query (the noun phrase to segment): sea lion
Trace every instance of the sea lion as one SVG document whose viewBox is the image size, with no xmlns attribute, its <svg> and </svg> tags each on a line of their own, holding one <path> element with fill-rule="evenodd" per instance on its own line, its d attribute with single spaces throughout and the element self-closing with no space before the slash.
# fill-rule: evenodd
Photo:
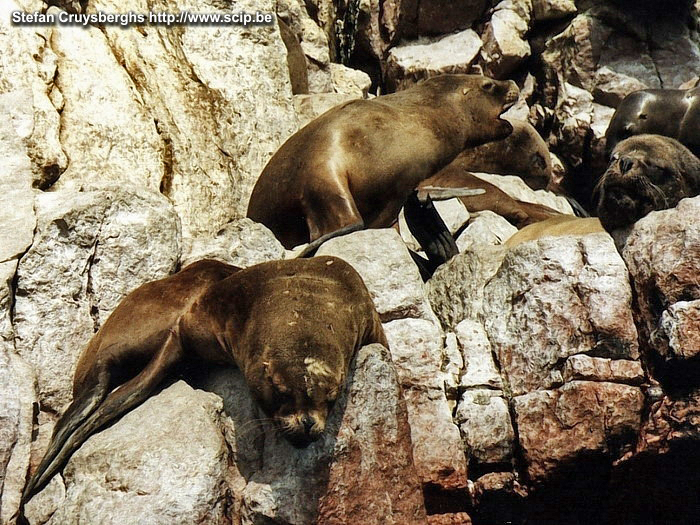
<svg viewBox="0 0 700 525">
<path fill-rule="evenodd" d="M 694 196 L 700 194 L 700 160 L 678 141 L 668 137 L 657 135 L 639 135 L 624 140 L 617 145 L 613 151 L 609 167 L 598 183 L 594 193 L 597 197 L 597 213 L 605 229 L 609 231 L 632 224 L 652 211 L 675 207 L 682 198 Z"/>
<path fill-rule="evenodd" d="M 535 190 L 544 189 L 550 184 L 552 177 L 552 163 L 548 146 L 533 126 L 527 122 L 514 119 L 508 119 L 513 127 L 513 131 L 506 139 L 490 142 L 474 148 L 467 149 L 458 155 L 450 165 L 454 165 L 466 171 L 505 175 L 514 175 L 519 177 L 531 188 Z"/>
<path fill-rule="evenodd" d="M 322 257 L 269 262 L 242 269 L 212 260 L 195 262 L 172 276 L 140 286 L 123 300 L 88 344 L 79 359 L 74 378 L 73 401 L 56 425 L 48 450 L 23 492 L 20 508 L 54 476 L 88 437 L 146 400 L 184 364 L 236 365 L 240 368 L 256 402 L 276 422 L 284 437 L 296 447 L 304 447 L 322 435 L 329 409 L 343 385 L 351 358 L 358 347 L 372 343 L 387 344 L 379 317 L 362 279 L 348 263 L 333 257 Z"/>
<path fill-rule="evenodd" d="M 626 96 L 617 108 L 606 132 L 606 154 L 609 156 L 619 142 L 631 136 L 645 134 L 655 134 L 675 138 L 700 158 L 700 86 L 686 90 L 664 89 L 653 89 L 637 91 Z"/>
<path fill-rule="evenodd" d="M 512 124 L 498 117 L 516 101 L 519 91 L 513 81 L 500 81 L 477 75 L 443 75 L 431 78 L 404 91 L 367 100 L 353 100 L 335 107 L 308 124 L 285 142 L 266 165 L 253 190 L 247 212 L 248 217 L 267 226 L 287 249 L 312 241 L 305 252 L 309 253 L 329 238 L 360 229 L 390 227 L 397 219 L 400 209 L 417 185 L 449 163 L 464 149 L 507 137 L 512 132 Z"/>
<path fill-rule="evenodd" d="M 605 232 L 598 218 L 584 218 L 568 215 L 559 215 L 527 226 L 510 237 L 504 244 L 509 249 L 529 241 L 536 240 L 546 237 L 557 237 L 569 235 L 574 235 L 578 236 Z"/>
<path fill-rule="evenodd" d="M 477 212 L 489 210 L 503 217 L 519 229 L 530 224 L 544 220 L 562 213 L 543 205 L 525 202 L 513 198 L 494 185 L 479 178 L 466 170 L 459 158 L 454 161 L 435 175 L 427 179 L 419 185 L 419 189 L 428 185 L 451 188 L 480 188 L 486 191 L 483 195 L 475 196 L 459 197 L 469 212 Z"/>
<path fill-rule="evenodd" d="M 302 94 L 309 94 L 309 88 L 308 75 L 306 58 L 300 43 L 295 34 L 286 22 L 278 16 L 277 19 L 281 36 L 287 52 L 287 63 L 292 90 L 293 95 Z"/>
</svg>

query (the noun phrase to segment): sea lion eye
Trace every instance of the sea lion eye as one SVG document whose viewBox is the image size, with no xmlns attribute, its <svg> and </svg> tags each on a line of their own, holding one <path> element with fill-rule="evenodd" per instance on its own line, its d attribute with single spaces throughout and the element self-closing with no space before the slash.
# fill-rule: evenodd
<svg viewBox="0 0 700 525">
<path fill-rule="evenodd" d="M 482 89 L 487 92 L 492 92 L 495 88 L 495 84 L 493 81 L 487 80 L 482 85 Z"/>
</svg>

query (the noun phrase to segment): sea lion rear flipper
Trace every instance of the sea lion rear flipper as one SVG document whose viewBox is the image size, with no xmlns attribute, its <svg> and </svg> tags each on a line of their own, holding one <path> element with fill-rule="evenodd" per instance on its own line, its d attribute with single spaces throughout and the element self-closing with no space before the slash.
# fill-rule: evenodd
<svg viewBox="0 0 700 525">
<path fill-rule="evenodd" d="M 44 459 L 25 489 L 21 501 L 21 507 L 61 469 L 72 455 L 88 438 L 107 424 L 112 422 L 147 399 L 162 382 L 184 355 L 180 342 L 179 332 L 177 328 L 168 335 L 164 344 L 140 373 L 107 395 L 103 402 L 93 409 L 87 418 L 76 426 L 74 421 L 67 422 L 56 434 L 64 441 L 59 447 L 52 442 Z M 91 403 L 94 396 L 85 396 Z M 74 427 L 75 431 L 65 436 Z"/>
<path fill-rule="evenodd" d="M 410 231 L 419 243 L 427 255 L 432 271 L 458 253 L 459 251 L 453 237 L 428 196 L 425 202 L 421 202 L 415 190 L 408 198 L 404 206 L 405 219 Z"/>
</svg>

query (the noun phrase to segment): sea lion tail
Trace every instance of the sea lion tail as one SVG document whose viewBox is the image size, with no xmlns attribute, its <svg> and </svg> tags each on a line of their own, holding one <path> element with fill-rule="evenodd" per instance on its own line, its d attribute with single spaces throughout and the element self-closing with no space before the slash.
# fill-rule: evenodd
<svg viewBox="0 0 700 525">
<path fill-rule="evenodd" d="M 306 245 L 294 258 L 305 258 L 313 256 L 317 250 L 322 244 L 331 239 L 364 229 L 365 227 L 363 222 L 359 222 L 344 227 L 324 235 Z"/>
</svg>

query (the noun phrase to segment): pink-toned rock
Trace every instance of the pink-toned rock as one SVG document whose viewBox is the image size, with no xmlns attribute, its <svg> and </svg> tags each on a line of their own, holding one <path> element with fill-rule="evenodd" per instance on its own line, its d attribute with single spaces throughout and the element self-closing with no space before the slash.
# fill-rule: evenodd
<svg viewBox="0 0 700 525">
<path fill-rule="evenodd" d="M 644 380 L 645 376 L 640 362 L 631 360 L 615 360 L 584 355 L 576 355 L 568 358 L 564 368 L 564 381 L 581 380 L 611 382 L 635 385 L 641 384 Z"/>
<path fill-rule="evenodd" d="M 459 430 L 452 420 L 452 415 L 443 390 L 410 388 L 404 390 L 413 445 L 413 455 L 417 471 L 423 485 L 432 485 L 444 490 L 464 489 L 467 485 L 467 464 Z"/>
<path fill-rule="evenodd" d="M 533 481 L 544 481 L 560 468 L 567 467 L 593 454 L 610 458 L 611 461 L 620 457 L 635 444 L 645 397 L 639 388 L 621 384 L 581 381 L 573 381 L 556 390 L 539 390 L 513 399 L 520 444 L 527 467 L 528 478 Z"/>
<path fill-rule="evenodd" d="M 531 48 L 526 36 L 529 30 L 532 16 L 532 3 L 528 0 L 504 0 L 497 5 L 491 19 L 486 25 L 482 36 L 487 73 L 497 78 L 504 78 L 530 56 Z"/>
<path fill-rule="evenodd" d="M 632 296 L 624 263 L 615 249 L 612 239 L 605 232 L 580 236 L 547 237 L 519 245 L 509 251 L 496 275 L 488 283 L 484 291 L 484 309 L 485 327 L 501 366 L 501 371 L 513 395 L 521 395 L 534 390 L 552 388 L 563 384 L 562 370 L 566 358 L 578 354 L 588 354 L 617 359 L 638 359 L 637 333 L 633 321 L 631 309 Z"/>
<path fill-rule="evenodd" d="M 640 438 L 636 453 L 645 452 L 659 454 L 667 453 L 675 442 L 679 443 L 686 442 L 700 443 L 700 392 L 696 391 L 680 398 L 674 399 L 666 396 L 652 405 L 649 414 L 641 427 Z"/>
<path fill-rule="evenodd" d="M 646 350 L 665 359 L 685 359 L 698 355 L 698 328 L 699 324 L 698 303 L 700 299 L 700 282 L 697 277 L 700 266 L 700 224 L 697 219 L 700 215 L 700 197 L 682 200 L 676 208 L 652 213 L 639 221 L 627 231 L 617 233 L 617 241 L 629 270 L 637 298 L 635 316 L 640 332 L 640 338 Z"/>
<path fill-rule="evenodd" d="M 471 525 L 472 521 L 470 517 L 467 513 L 461 512 L 463 513 L 456 513 L 436 514 L 428 515 L 428 525 Z"/>
</svg>

